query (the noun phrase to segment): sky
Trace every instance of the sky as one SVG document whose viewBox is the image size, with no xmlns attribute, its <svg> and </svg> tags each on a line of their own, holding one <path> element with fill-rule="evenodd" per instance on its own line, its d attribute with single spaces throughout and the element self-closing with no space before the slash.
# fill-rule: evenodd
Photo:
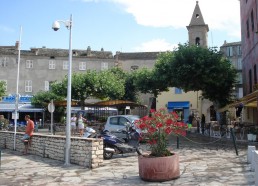
<svg viewBox="0 0 258 186">
<path fill-rule="evenodd" d="M 188 42 L 188 32 L 186 27 L 190 24 L 191 18 L 196 4 L 196 0 L 0 0 L 1 9 L 0 22 L 0 46 L 14 46 L 16 41 L 19 41 L 21 35 L 21 50 L 30 50 L 30 48 L 42 48 L 40 47 L 67 49 L 69 48 L 69 31 L 62 22 L 59 31 L 52 31 L 52 25 L 54 21 L 59 20 L 64 21 L 69 20 L 72 14 L 72 48 L 83 50 L 90 46 L 91 50 L 100 51 L 102 47 L 106 51 L 111 51 L 114 55 L 116 51 L 125 52 L 145 52 L 173 50 L 179 43 L 183 44 Z M 199 0 L 199 4 L 205 23 L 209 25 L 208 40 L 208 47 L 220 47 L 225 41 L 230 42 L 237 42 L 241 41 L 240 19 L 240 5 L 239 0 Z"/>
</svg>

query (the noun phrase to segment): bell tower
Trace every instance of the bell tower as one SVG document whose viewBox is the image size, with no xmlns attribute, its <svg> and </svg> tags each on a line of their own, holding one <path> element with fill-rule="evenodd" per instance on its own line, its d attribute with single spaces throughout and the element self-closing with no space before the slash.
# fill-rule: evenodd
<svg viewBox="0 0 258 186">
<path fill-rule="evenodd" d="M 196 5 L 190 22 L 189 26 L 187 26 L 188 31 L 189 43 L 191 45 L 196 45 L 204 47 L 207 47 L 208 45 L 208 34 L 209 28 L 207 24 L 205 24 L 201 11 L 199 6 L 198 1 L 196 1 Z"/>
</svg>

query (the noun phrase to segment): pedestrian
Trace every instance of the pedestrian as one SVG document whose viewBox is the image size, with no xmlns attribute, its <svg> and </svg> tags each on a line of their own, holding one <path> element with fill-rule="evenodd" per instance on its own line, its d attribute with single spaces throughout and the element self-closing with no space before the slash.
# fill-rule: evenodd
<svg viewBox="0 0 258 186">
<path fill-rule="evenodd" d="M 86 119 L 82 117 L 82 114 L 79 114 L 78 122 L 79 134 L 81 136 L 83 136 L 84 132 L 84 122 L 88 122 L 87 121 Z"/>
<path fill-rule="evenodd" d="M 31 141 L 34 129 L 34 122 L 31 120 L 29 115 L 27 115 L 26 114 L 25 119 L 27 123 L 24 136 L 23 136 L 22 140 L 24 143 L 24 148 L 23 155 L 26 155 L 28 152 L 28 146 L 31 145 Z"/>
<path fill-rule="evenodd" d="M 204 134 L 204 130 L 205 122 L 205 116 L 206 115 L 202 114 L 201 121 L 201 126 L 202 134 Z"/>
<path fill-rule="evenodd" d="M 73 114 L 73 115 L 71 119 L 71 134 L 74 135 L 76 134 L 76 125 L 77 119 L 76 114 Z"/>
</svg>

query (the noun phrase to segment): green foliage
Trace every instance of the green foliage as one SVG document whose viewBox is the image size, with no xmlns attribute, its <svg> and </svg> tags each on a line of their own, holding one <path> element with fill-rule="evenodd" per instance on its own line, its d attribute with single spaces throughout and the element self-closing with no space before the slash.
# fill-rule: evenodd
<svg viewBox="0 0 258 186">
<path fill-rule="evenodd" d="M 203 97 L 208 99 L 217 103 L 221 106 L 223 106 L 230 102 L 233 88 L 236 82 L 236 78 L 237 72 L 230 63 L 230 61 L 223 57 L 223 55 L 215 49 L 209 48 L 210 49 L 190 45 L 187 44 L 183 45 L 179 45 L 178 49 L 173 52 L 168 52 L 160 55 L 156 65 L 155 66 L 155 70 L 160 76 L 160 78 L 167 82 L 170 87 L 175 87 L 183 89 L 185 92 L 190 91 L 197 91 L 201 90 L 203 93 Z"/>
<path fill-rule="evenodd" d="M 4 81 L 0 81 L 0 97 L 4 96 L 6 92 L 6 82 Z"/>
<path fill-rule="evenodd" d="M 134 81 L 135 85 L 140 92 L 143 93 L 150 93 L 154 95 L 154 97 L 158 97 L 156 96 L 163 91 L 168 91 L 168 87 L 166 82 L 162 81 L 162 78 L 160 78 L 160 74 L 156 73 L 156 71 L 145 68 L 143 68 L 136 71 L 135 70 L 134 77 Z"/>
<path fill-rule="evenodd" d="M 64 100 L 64 97 L 58 95 L 51 91 L 40 91 L 32 97 L 31 102 L 32 105 L 41 107 L 46 108 L 47 108 L 48 103 L 50 103 L 52 99 L 53 100 L 57 101 L 60 100 Z"/>
<path fill-rule="evenodd" d="M 133 73 L 128 73 L 124 71 L 121 68 L 115 67 L 109 70 L 119 78 L 117 79 L 123 79 L 124 81 L 124 90 L 125 88 L 124 95 L 120 98 L 123 100 L 129 100 L 135 102 L 139 101 L 138 100 L 138 92 L 137 88 L 134 83 L 135 79 Z"/>
<path fill-rule="evenodd" d="M 89 98 L 92 97 L 98 98 L 104 100 L 117 99 L 121 98 L 124 94 L 124 79 L 119 77 L 118 76 L 119 73 L 115 74 L 114 72 L 110 70 L 98 72 L 94 70 L 89 70 L 85 73 L 73 73 L 72 77 L 71 88 L 72 99 L 81 101 L 80 102 L 80 104 L 83 108 L 84 104 L 84 101 Z M 66 97 L 67 93 L 67 77 L 66 77 L 60 82 L 56 82 L 52 84 L 51 89 L 54 93 Z"/>
<path fill-rule="evenodd" d="M 124 88 L 124 84 L 125 82 L 123 78 L 121 78 L 116 74 L 109 70 L 105 71 L 102 71 L 98 73 L 98 80 L 96 85 L 95 83 L 96 89 L 95 96 L 101 99 L 109 100 L 116 99 L 121 99 L 124 94 L 125 89 Z"/>
</svg>

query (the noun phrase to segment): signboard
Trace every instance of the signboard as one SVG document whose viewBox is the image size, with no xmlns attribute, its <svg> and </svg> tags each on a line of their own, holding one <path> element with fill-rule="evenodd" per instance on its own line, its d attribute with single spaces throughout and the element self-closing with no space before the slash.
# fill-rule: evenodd
<svg viewBox="0 0 258 186">
<path fill-rule="evenodd" d="M 55 107 L 55 106 L 52 102 L 48 104 L 48 111 L 52 113 L 53 111 L 54 113 Z"/>
<path fill-rule="evenodd" d="M 12 119 L 16 119 L 16 117 L 14 116 L 16 116 L 15 112 L 12 112 Z M 17 119 L 19 119 L 19 113 L 17 111 Z"/>
<path fill-rule="evenodd" d="M 2 102 L 15 103 L 16 97 L 16 95 L 14 94 L 10 94 L 10 95 L 2 97 Z M 31 98 L 34 96 L 26 95 L 19 95 L 19 102 L 22 103 L 20 102 L 25 103 L 29 103 L 31 102 Z"/>
</svg>

